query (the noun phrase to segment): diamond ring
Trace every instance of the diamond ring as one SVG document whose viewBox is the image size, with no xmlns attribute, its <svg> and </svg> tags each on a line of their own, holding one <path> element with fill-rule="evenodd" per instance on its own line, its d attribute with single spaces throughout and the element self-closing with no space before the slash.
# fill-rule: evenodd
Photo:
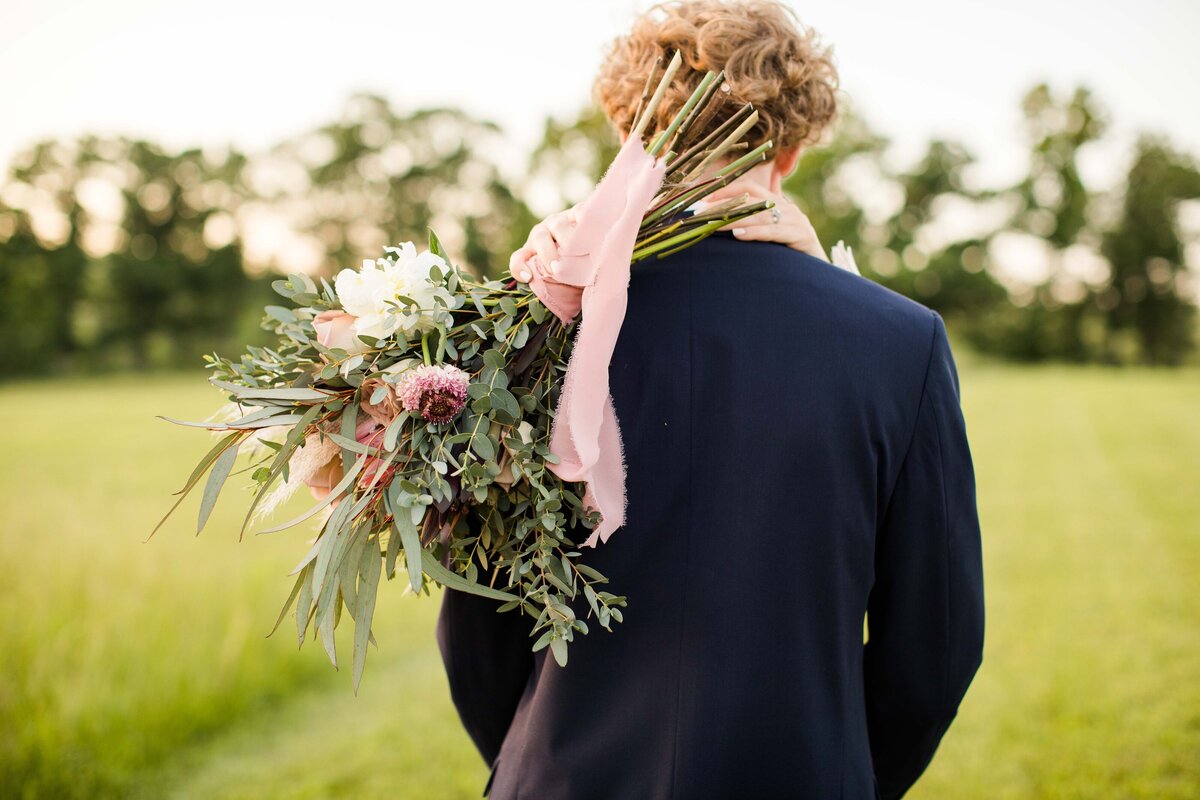
<svg viewBox="0 0 1200 800">
<path fill-rule="evenodd" d="M 777 224 L 781 221 L 781 216 L 780 211 L 776 208 L 771 208 L 771 218 L 773 224 Z"/>
</svg>

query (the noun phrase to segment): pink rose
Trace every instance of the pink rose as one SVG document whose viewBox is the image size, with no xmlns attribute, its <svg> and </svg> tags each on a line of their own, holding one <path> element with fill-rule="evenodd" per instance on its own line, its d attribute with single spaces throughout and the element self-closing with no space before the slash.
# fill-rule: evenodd
<svg viewBox="0 0 1200 800">
<path fill-rule="evenodd" d="M 393 388 L 380 378 L 372 377 L 364 381 L 361 388 L 362 396 L 361 409 L 379 424 L 386 426 L 402 411 L 402 405 Z M 379 403 L 372 403 L 371 401 L 380 387 L 386 391 Z"/>
<path fill-rule="evenodd" d="M 323 500 L 337 484 L 341 481 L 344 475 L 340 453 L 304 480 L 314 498 L 319 501 Z"/>
<path fill-rule="evenodd" d="M 368 457 L 358 481 L 359 488 L 365 489 L 374 482 L 382 487 L 388 484 L 397 471 L 397 465 L 393 464 L 384 470 L 385 460 L 374 456 Z M 371 448 L 377 449 L 382 447 L 386 428 L 370 417 L 358 423 L 355 433 L 356 441 Z"/>
<path fill-rule="evenodd" d="M 345 475 L 340 452 L 325 464 L 304 480 L 316 500 L 323 500 Z M 360 489 L 365 489 L 374 481 L 381 486 L 386 486 L 398 470 L 395 464 L 384 470 L 384 460 L 374 456 L 369 456 L 357 482 Z M 378 448 L 382 446 L 385 428 L 370 417 L 358 422 L 355 433 L 355 440 L 369 447 Z M 340 498 L 332 503 L 336 507 Z M 376 474 L 380 476 L 376 482 Z"/>
<path fill-rule="evenodd" d="M 344 350 L 351 354 L 364 352 L 367 348 L 365 344 L 358 338 L 356 327 L 357 317 L 340 310 L 328 310 L 320 312 L 315 318 L 313 324 L 317 334 L 317 342 L 328 348 L 335 348 Z"/>
</svg>

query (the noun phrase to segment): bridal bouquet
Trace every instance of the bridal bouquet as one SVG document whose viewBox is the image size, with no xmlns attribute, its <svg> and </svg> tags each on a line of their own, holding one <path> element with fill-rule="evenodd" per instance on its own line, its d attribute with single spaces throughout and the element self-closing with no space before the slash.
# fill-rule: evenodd
<svg viewBox="0 0 1200 800">
<path fill-rule="evenodd" d="M 321 522 L 315 539 L 294 569 L 295 581 L 275 628 L 294 605 L 297 637 L 302 644 L 311 629 L 336 667 L 335 631 L 344 613 L 353 620 L 353 685 L 361 680 L 381 573 L 391 580 L 400 564 L 417 594 L 433 583 L 496 599 L 501 609 L 529 615 L 533 650 L 548 647 L 565 666 L 569 641 L 590 629 L 582 614 L 607 630 L 621 620 L 626 598 L 605 590 L 606 577 L 580 561 L 581 547 L 603 540 L 623 521 L 623 476 L 616 423 L 607 394 L 607 364 L 623 313 L 630 263 L 684 248 L 727 224 L 770 207 L 735 199 L 691 215 L 688 207 L 764 160 L 769 144 L 735 156 L 758 115 L 747 105 L 714 127 L 723 75 L 708 73 L 668 127 L 646 140 L 645 128 L 680 63 L 677 54 L 656 82 L 649 78 L 639 121 L 596 193 L 579 208 L 577 231 L 563 246 L 562 266 L 552 274 L 541 265 L 525 284 L 514 279 L 480 280 L 457 268 L 431 232 L 426 251 L 406 242 L 329 282 L 295 274 L 274 284 L 288 305 L 267 306 L 264 324 L 279 337 L 274 347 L 250 347 L 237 360 L 208 356 L 212 382 L 231 400 L 226 414 L 208 421 L 179 423 L 212 430 L 222 436 L 189 476 L 176 503 L 202 483 L 198 530 L 203 528 L 228 477 L 243 456 L 255 490 L 242 532 L 300 485 L 309 485 L 318 501 L 300 516 L 259 532 L 277 532 L 315 518 Z"/>
</svg>

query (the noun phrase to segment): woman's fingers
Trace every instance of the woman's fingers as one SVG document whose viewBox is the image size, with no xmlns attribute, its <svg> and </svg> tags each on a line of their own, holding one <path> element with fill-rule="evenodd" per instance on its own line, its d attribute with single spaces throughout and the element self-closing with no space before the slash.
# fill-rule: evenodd
<svg viewBox="0 0 1200 800">
<path fill-rule="evenodd" d="M 789 227 L 785 228 L 772 224 L 744 224 L 745 220 L 735 223 L 731 231 L 736 239 L 750 241 L 771 241 L 789 244 L 794 237 L 796 232 Z"/>
<path fill-rule="evenodd" d="M 532 273 L 531 269 L 528 265 L 528 260 L 535 255 L 535 251 L 528 246 L 524 246 L 513 253 L 510 258 L 509 269 L 511 275 L 519 281 L 527 283 L 532 277 Z"/>
<path fill-rule="evenodd" d="M 571 233 L 575 227 L 575 223 L 572 214 L 568 212 L 563 212 L 549 216 L 544 223 L 557 244 L 561 247 L 562 244 Z"/>
<path fill-rule="evenodd" d="M 530 263 L 535 258 L 552 273 L 557 270 L 560 253 L 560 245 L 573 230 L 577 221 L 577 217 L 575 207 L 562 212 L 554 214 L 533 227 L 524 246 L 511 255 L 509 267 L 510 272 L 518 281 L 527 282 L 532 278 L 532 267 Z"/>
<path fill-rule="evenodd" d="M 768 201 L 777 205 L 782 201 L 779 197 L 763 191 L 754 186 L 740 186 L 733 184 L 705 198 L 701 207 L 697 209 L 697 213 L 702 213 L 730 200 L 738 200 L 738 206 L 752 205 Z M 740 220 L 722 229 L 727 230 L 740 226 L 742 222 L 770 222 L 772 218 L 771 211 L 766 211 Z"/>
<path fill-rule="evenodd" d="M 559 246 L 545 223 L 541 223 L 532 229 L 526 247 L 532 247 L 541 264 L 552 272 L 556 269 L 559 255 Z"/>
<path fill-rule="evenodd" d="M 731 200 L 740 200 L 742 204 L 758 202 L 766 198 L 762 196 L 762 191 L 752 184 L 744 183 L 740 180 L 719 189 L 693 205 L 698 213 L 702 213 L 716 206 Z"/>
<path fill-rule="evenodd" d="M 778 224 L 769 220 L 765 223 L 753 222 L 759 215 L 735 223 L 732 230 L 734 237 L 743 241 L 766 241 L 779 243 L 821 259 L 826 260 L 824 251 L 811 225 L 803 214 L 799 214 L 799 222 L 784 222 L 781 214 L 781 220 Z"/>
<path fill-rule="evenodd" d="M 740 228 L 759 225 L 772 226 L 777 228 L 781 225 L 789 226 L 792 222 L 779 198 L 763 196 L 750 199 L 752 203 L 767 201 L 774 203 L 773 207 L 744 218 L 733 223 L 730 228 Z"/>
<path fill-rule="evenodd" d="M 736 182 L 704 199 L 708 207 L 742 194 L 747 196 L 746 205 L 767 201 L 772 203 L 774 207 L 736 221 L 724 228 L 733 232 L 736 238 L 748 241 L 766 241 L 779 243 L 825 260 L 825 254 L 810 220 L 797 206 L 786 197 L 769 192 L 754 184 L 740 185 Z"/>
</svg>

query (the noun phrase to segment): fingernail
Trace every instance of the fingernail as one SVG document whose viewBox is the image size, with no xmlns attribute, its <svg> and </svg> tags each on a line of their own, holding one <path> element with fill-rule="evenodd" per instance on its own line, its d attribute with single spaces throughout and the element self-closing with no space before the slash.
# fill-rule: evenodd
<svg viewBox="0 0 1200 800">
<path fill-rule="evenodd" d="M 553 260 L 550 265 L 550 271 L 555 274 L 558 270 L 560 265 L 560 260 Z"/>
<path fill-rule="evenodd" d="M 734 236 L 742 236 L 745 232 L 745 228 L 736 228 L 731 231 Z"/>
<path fill-rule="evenodd" d="M 528 282 L 531 277 L 530 273 L 526 270 L 522 270 L 517 273 L 517 279 L 522 282 Z"/>
</svg>

